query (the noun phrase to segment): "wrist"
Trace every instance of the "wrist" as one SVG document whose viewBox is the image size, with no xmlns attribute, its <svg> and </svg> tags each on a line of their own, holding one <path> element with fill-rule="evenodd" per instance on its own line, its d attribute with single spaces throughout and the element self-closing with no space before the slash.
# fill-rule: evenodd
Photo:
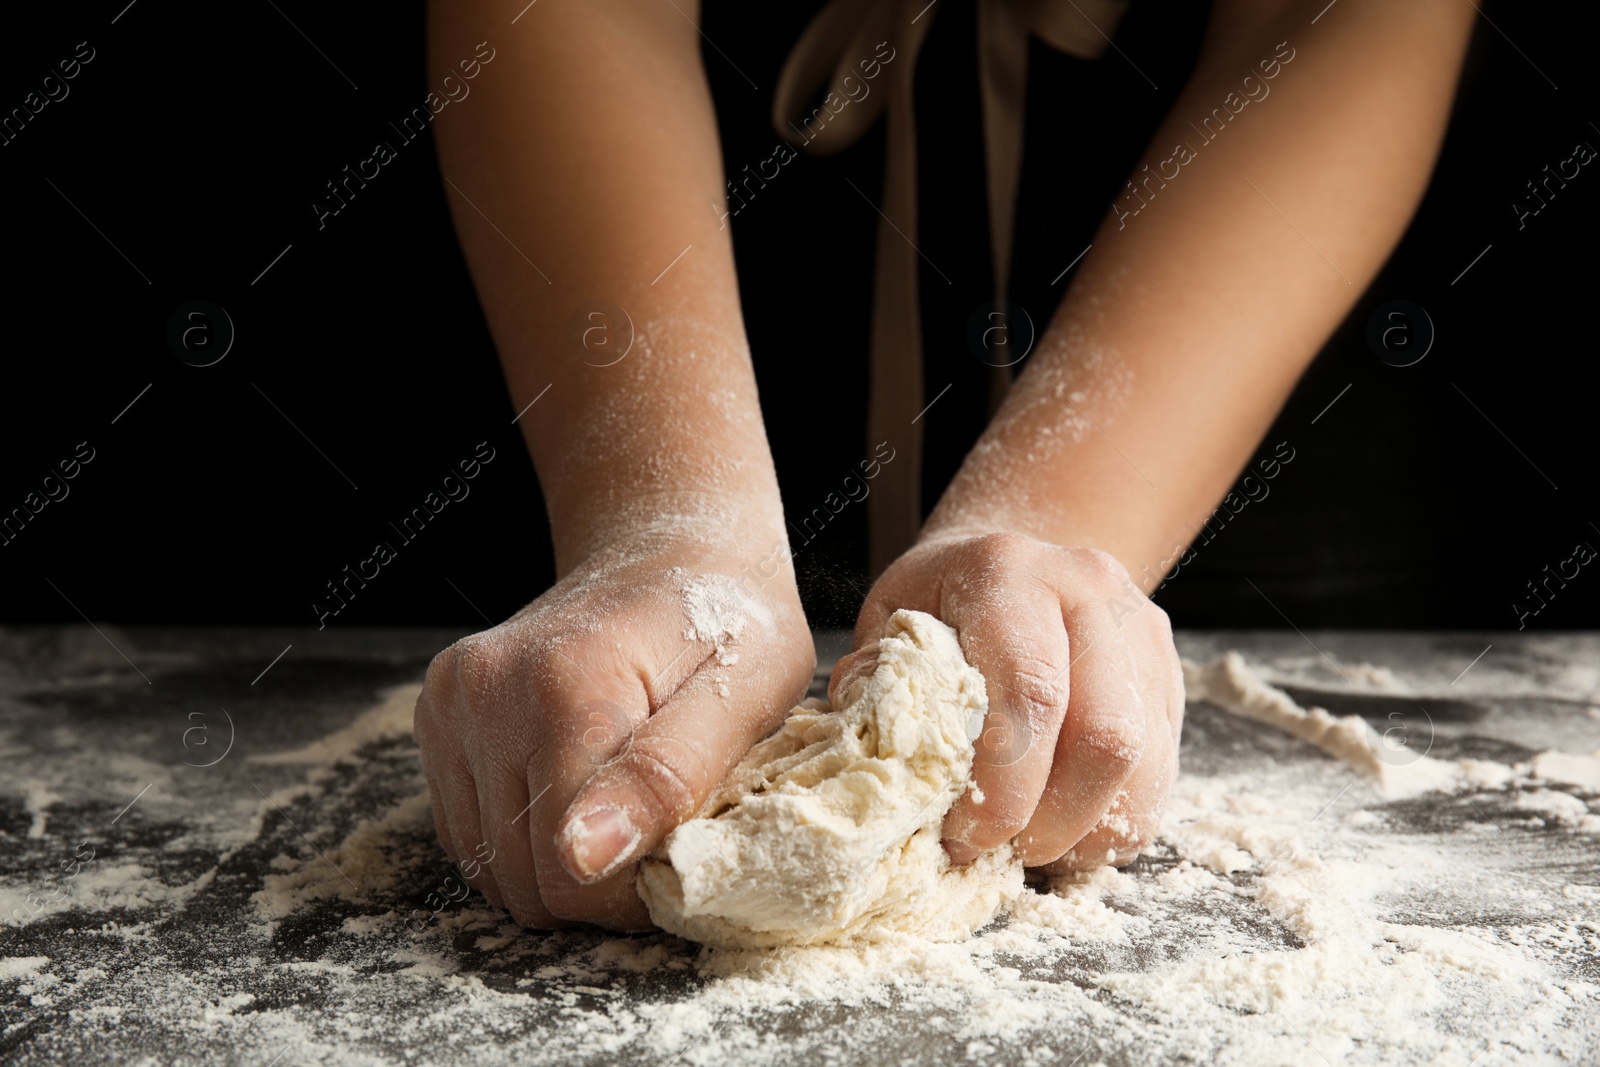
<svg viewBox="0 0 1600 1067">
<path fill-rule="evenodd" d="M 695 562 L 714 569 L 727 569 L 733 562 L 748 558 L 752 565 L 778 557 L 779 564 L 762 566 L 763 581 L 795 586 L 782 512 L 776 493 L 733 493 L 696 489 L 632 493 L 559 515 L 551 509 L 558 577 L 580 568 L 607 567 L 638 559 L 661 558 Z"/>
<path fill-rule="evenodd" d="M 940 503 L 920 534 L 915 547 L 940 546 L 996 535 L 1018 536 L 1046 546 L 1069 549 L 1092 549 L 1114 556 L 1130 574 L 1136 573 L 1138 551 L 1130 547 L 1134 541 L 1114 527 L 1095 528 L 1065 515 L 1007 506 L 1003 504 L 951 501 L 947 498 Z"/>
<path fill-rule="evenodd" d="M 1047 544 L 1062 546 L 1073 545 L 1081 540 L 1058 523 L 1049 522 L 1042 516 L 1018 513 L 1012 509 L 993 502 L 964 502 L 947 497 L 940 502 L 923 527 L 916 542 L 917 547 L 966 540 L 996 534 L 1016 534 Z"/>
</svg>

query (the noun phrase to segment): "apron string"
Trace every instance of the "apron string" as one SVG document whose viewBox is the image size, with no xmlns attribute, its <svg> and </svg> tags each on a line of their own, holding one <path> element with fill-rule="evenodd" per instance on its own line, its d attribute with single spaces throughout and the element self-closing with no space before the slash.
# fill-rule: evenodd
<svg viewBox="0 0 1600 1067">
<path fill-rule="evenodd" d="M 927 0 L 831 0 L 803 31 L 782 68 L 773 102 L 772 122 L 779 135 L 813 155 L 828 156 L 856 143 L 883 113 L 886 123 L 884 182 L 877 229 L 869 352 L 868 447 L 885 442 L 894 450 L 868 500 L 869 568 L 875 577 L 913 543 L 921 524 L 922 410 L 924 395 L 918 272 L 914 82 L 916 61 L 935 11 Z M 978 58 L 996 310 L 1005 310 L 1022 146 L 1029 34 L 1070 55 L 1092 60 L 1103 52 L 1130 0 L 976 0 Z M 1013 375 L 1007 366 L 991 371 L 989 411 L 999 407 Z M 807 115 L 804 108 L 821 94 L 823 104 Z"/>
</svg>

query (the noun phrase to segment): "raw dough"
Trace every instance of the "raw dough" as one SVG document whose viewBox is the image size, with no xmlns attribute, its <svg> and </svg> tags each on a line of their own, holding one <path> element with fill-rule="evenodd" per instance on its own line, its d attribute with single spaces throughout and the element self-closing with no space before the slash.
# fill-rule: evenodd
<svg viewBox="0 0 1600 1067">
<path fill-rule="evenodd" d="M 876 668 L 849 683 L 837 711 L 812 698 L 795 708 L 777 733 L 755 746 L 714 791 L 697 816 L 678 827 L 641 865 L 637 886 L 656 924 L 676 934 L 724 948 L 887 940 L 906 935 L 945 941 L 966 939 L 1023 888 L 1022 866 L 1008 845 L 986 852 L 966 868 L 953 868 L 940 842 L 942 817 L 967 786 L 973 746 L 988 710 L 984 679 L 964 658 L 954 631 L 926 613 L 902 610 L 890 617 L 881 633 Z"/>
</svg>

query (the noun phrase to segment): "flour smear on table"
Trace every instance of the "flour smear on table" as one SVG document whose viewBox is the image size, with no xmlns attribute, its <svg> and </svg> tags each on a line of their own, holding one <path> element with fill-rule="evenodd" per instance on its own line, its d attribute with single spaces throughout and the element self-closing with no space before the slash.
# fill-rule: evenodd
<svg viewBox="0 0 1600 1067">
<path fill-rule="evenodd" d="M 852 947 L 708 948 L 664 933 L 630 937 L 522 931 L 476 897 L 421 920 L 415 910 L 442 870 L 409 727 L 416 687 L 400 687 L 342 728 L 300 749 L 253 760 L 261 795 L 218 807 L 181 839 L 213 861 L 180 870 L 108 849 L 68 880 L 7 880 L 0 888 L 3 913 L 44 899 L 28 923 L 113 912 L 124 918 L 60 931 L 56 944 L 0 952 L 0 993 L 59 1020 L 41 1048 L 109 1048 L 133 1030 L 180 1036 L 188 1049 L 230 1049 L 233 1063 L 407 1063 L 410 1049 L 448 1046 L 473 1065 L 640 1061 L 686 1064 L 880 1062 L 933 1036 L 967 1062 L 1300 1064 L 1585 1062 L 1600 1048 L 1600 876 L 1542 888 L 1506 860 L 1508 838 L 1533 865 L 1546 847 L 1600 857 L 1600 753 L 1544 751 L 1525 759 L 1376 759 L 1369 727 L 1297 705 L 1237 655 L 1187 665 L 1194 728 L 1210 731 L 1222 756 L 1179 776 L 1156 845 L 1133 865 L 1029 887 L 974 938 L 946 943 L 893 933 Z M 19 833 L 47 833 L 89 769 L 65 757 L 31 766 Z M 183 916 L 231 891 L 239 903 L 200 931 Z M 141 783 L 158 771 L 128 755 L 99 774 Z M 696 628 L 732 629 L 711 595 Z M 169 946 L 180 935 L 202 962 L 174 966 Z M 160 788 L 140 802 L 139 819 L 160 820 Z M 0 1040 L 19 1039 L 9 1008 Z"/>
</svg>

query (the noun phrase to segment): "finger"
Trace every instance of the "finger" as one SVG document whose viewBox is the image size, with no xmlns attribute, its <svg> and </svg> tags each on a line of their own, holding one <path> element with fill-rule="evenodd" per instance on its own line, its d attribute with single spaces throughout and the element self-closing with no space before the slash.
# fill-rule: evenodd
<svg viewBox="0 0 1600 1067">
<path fill-rule="evenodd" d="M 873 585 L 865 598 L 852 634 L 852 648 L 858 650 L 878 640 L 894 610 L 908 608 L 934 614 L 938 611 L 938 587 L 929 588 L 925 585 L 920 588 L 911 587 L 910 583 L 899 580 L 897 574 L 891 573 Z"/>
<path fill-rule="evenodd" d="M 1182 666 L 1174 640 L 1169 617 L 1164 610 L 1149 600 L 1129 579 L 1118 604 L 1134 603 L 1138 605 L 1131 614 L 1119 608 L 1118 619 L 1131 615 L 1129 622 L 1133 636 L 1128 639 L 1139 651 L 1141 663 L 1146 669 L 1156 705 L 1163 707 L 1175 754 L 1181 734 L 1185 708 L 1185 694 Z"/>
<path fill-rule="evenodd" d="M 534 744 L 526 775 L 534 802 L 529 814 L 532 853 L 542 907 L 557 918 L 595 923 L 615 929 L 636 930 L 651 928 L 648 913 L 634 887 L 633 867 L 623 864 L 608 875 L 586 883 L 575 878 L 562 862 L 557 838 L 564 812 L 596 771 L 621 753 L 636 728 L 667 703 L 686 680 L 705 667 L 715 672 L 727 652 L 708 639 L 685 639 L 684 631 L 656 624 L 656 619 L 644 617 L 612 620 L 626 633 L 643 638 L 632 643 L 655 666 L 642 670 L 634 660 L 561 657 L 555 665 L 557 675 L 545 689 L 553 701 L 569 699 L 572 693 L 587 694 L 583 700 L 540 717 L 547 727 Z"/>
<path fill-rule="evenodd" d="M 1158 769 L 1171 757 L 1164 680 L 1150 684 L 1155 672 L 1142 671 L 1133 647 L 1106 619 L 1087 622 L 1095 613 L 1092 605 L 1078 604 L 1068 608 L 1084 636 L 1072 670 L 1072 690 L 1065 720 L 1056 741 L 1049 781 L 1025 832 L 1018 838 L 1024 864 L 1034 865 L 1052 862 L 1080 842 L 1103 819 L 1141 766 Z"/>
<path fill-rule="evenodd" d="M 619 754 L 588 779 L 561 817 L 557 845 L 560 864 L 574 879 L 588 886 L 604 880 L 656 847 L 669 831 L 694 813 L 730 768 L 756 743 L 772 731 L 808 687 L 809 667 L 802 657 L 785 656 L 785 649 L 774 649 L 771 660 L 747 651 L 737 674 L 707 665 L 693 675 L 658 712 L 633 731 Z"/>
<path fill-rule="evenodd" d="M 1171 728 L 1172 752 L 1175 772 L 1186 706 L 1186 695 L 1182 665 L 1173 638 L 1169 619 L 1165 612 L 1155 608 L 1158 614 L 1157 639 L 1165 664 L 1163 669 L 1167 679 L 1166 698 L 1166 715 Z"/>
<path fill-rule="evenodd" d="M 1120 800 L 1087 835 L 1057 859 L 1048 863 L 1035 865 L 1025 860 L 1026 865 L 1050 876 L 1094 870 L 1104 866 L 1122 866 L 1133 861 L 1148 842 L 1145 838 L 1146 817 L 1125 811 L 1124 802 Z"/>
<path fill-rule="evenodd" d="M 1161 809 L 1176 771 L 1176 759 L 1166 731 L 1152 729 L 1150 747 L 1107 811 L 1084 836 L 1053 861 L 1037 865 L 1024 856 L 1024 864 L 1031 866 L 1039 865 L 1047 875 L 1094 869 L 1104 865 L 1120 866 L 1130 862 L 1155 840 L 1159 827 Z"/>
<path fill-rule="evenodd" d="M 873 640 L 841 658 L 836 664 L 830 678 L 827 694 L 829 706 L 836 711 L 849 701 L 851 686 L 870 675 L 876 667 L 879 651 L 878 640 Z"/>
<path fill-rule="evenodd" d="M 1140 690 L 1147 705 L 1146 729 L 1147 749 L 1105 817 L 1056 863 L 1064 869 L 1084 869 L 1103 864 L 1120 866 L 1133 860 L 1156 839 L 1165 801 L 1179 773 L 1179 752 L 1185 707 L 1183 672 L 1167 614 L 1152 603 L 1139 611 L 1139 623 L 1129 643 L 1144 670 L 1145 681 Z M 1137 635 L 1141 628 L 1146 636 L 1141 640 Z"/>
<path fill-rule="evenodd" d="M 634 887 L 633 869 L 626 865 L 588 884 L 578 881 L 561 861 L 557 838 L 563 816 L 573 799 L 599 769 L 622 752 L 633 732 L 693 674 L 718 656 L 713 640 L 686 639 L 683 631 L 657 625 L 652 618 L 638 616 L 615 621 L 623 632 L 643 637 L 644 657 L 656 666 L 643 670 L 625 658 L 606 663 L 562 656 L 558 672 L 569 676 L 548 689 L 553 694 L 588 693 L 584 699 L 544 718 L 550 728 L 535 746 L 527 767 L 527 778 L 534 802 L 529 814 L 532 851 L 543 908 L 559 918 L 594 923 L 615 929 L 638 930 L 651 928 L 648 913 Z"/>
<path fill-rule="evenodd" d="M 622 751 L 630 735 L 648 715 L 642 692 L 626 700 L 590 699 L 550 719 L 551 738 L 536 748 L 528 763 L 526 777 L 531 795 L 525 839 L 531 842 L 531 856 L 537 875 L 537 888 L 543 910 L 559 919 L 589 922 L 620 930 L 641 930 L 650 928 L 649 915 L 633 886 L 633 869 L 624 866 L 590 883 L 579 882 L 562 863 L 557 843 L 562 817 L 570 803 L 598 769 Z"/>
<path fill-rule="evenodd" d="M 495 767 L 479 784 L 479 805 L 484 817 L 485 838 L 491 850 L 486 858 L 476 849 L 469 861 L 479 862 L 486 874 L 485 895 L 493 887 L 495 894 L 489 899 L 510 912 L 514 920 L 523 926 L 540 929 L 559 929 L 569 924 L 551 914 L 545 907 L 540 896 L 530 840 L 529 823 L 530 794 L 526 766 L 514 769 L 504 765 Z"/>
<path fill-rule="evenodd" d="M 457 853 L 456 847 L 446 814 L 442 790 L 436 779 L 431 773 L 427 777 L 429 787 L 430 805 L 438 841 L 444 852 L 453 859 Z"/>
<path fill-rule="evenodd" d="M 469 876 L 467 872 L 473 868 L 464 862 L 472 856 L 478 843 L 484 840 L 476 779 L 464 764 L 453 762 L 446 771 L 442 780 L 447 796 L 446 815 L 452 840 L 451 856 L 461 877 L 481 892 L 493 903 L 497 903 L 490 893 L 492 886 L 485 871 L 479 868 Z"/>
<path fill-rule="evenodd" d="M 1049 775 L 1054 742 L 1068 703 L 1070 646 L 1056 594 L 1042 586 L 1016 588 L 1003 600 L 953 614 L 965 657 L 985 678 L 989 709 L 975 743 L 971 779 L 976 788 L 962 794 L 945 817 L 944 832 L 952 861 L 965 864 L 981 852 L 1010 840 L 1029 823 Z"/>
<path fill-rule="evenodd" d="M 877 641 L 884 632 L 885 626 L 894 611 L 902 608 L 921 611 L 939 617 L 943 582 L 941 573 L 932 581 L 925 580 L 925 568 L 893 566 L 873 584 L 858 615 L 852 638 L 852 648 L 858 651 Z"/>
<path fill-rule="evenodd" d="M 482 857 L 494 854 L 492 824 L 484 813 L 490 810 L 486 805 L 487 797 L 480 791 L 478 806 L 483 827 L 481 840 L 470 846 L 469 851 L 457 857 L 457 867 L 463 877 L 481 893 L 487 903 L 498 909 L 507 910 L 506 899 L 498 884 L 496 871 L 482 861 Z"/>
<path fill-rule="evenodd" d="M 456 847 L 450 829 L 446 811 L 446 795 L 440 779 L 439 768 L 441 761 L 438 755 L 442 747 L 432 737 L 433 712 L 428 690 L 425 686 L 419 697 L 413 717 L 413 733 L 418 745 L 419 757 L 429 789 L 430 806 L 439 843 L 448 856 L 456 856 Z"/>
<path fill-rule="evenodd" d="M 459 859 L 467 850 L 468 826 L 476 822 L 476 786 L 469 769 L 460 759 L 451 758 L 439 769 L 437 777 L 438 790 L 441 801 L 436 810 L 436 830 L 441 819 L 444 825 L 445 851 L 452 860 Z"/>
</svg>

